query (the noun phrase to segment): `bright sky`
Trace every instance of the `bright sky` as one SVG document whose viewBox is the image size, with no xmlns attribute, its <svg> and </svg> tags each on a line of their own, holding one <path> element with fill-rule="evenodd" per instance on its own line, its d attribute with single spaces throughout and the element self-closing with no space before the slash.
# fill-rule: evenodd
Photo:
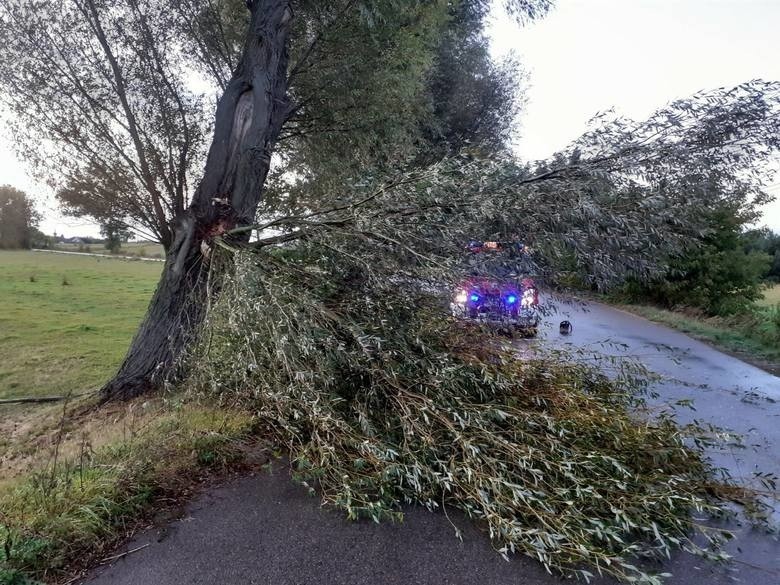
<svg viewBox="0 0 780 585">
<path fill-rule="evenodd" d="M 495 52 L 500 55 L 514 49 L 530 74 L 529 102 L 522 119 L 517 152 L 524 160 L 545 158 L 581 134 L 590 118 L 598 112 L 614 107 L 621 113 L 640 119 L 669 101 L 701 90 L 734 85 L 751 79 L 780 80 L 780 0 L 555 0 L 556 6 L 546 18 L 522 29 L 506 18 L 495 18 L 491 30 Z M 780 200 L 766 207 L 764 223 L 780 232 Z M 780 198 L 780 179 L 778 175 L 771 190 Z"/>
<path fill-rule="evenodd" d="M 4 130 L 0 135 L 0 184 L 9 184 L 26 192 L 36 199 L 38 211 L 42 214 L 43 220 L 39 227 L 45 233 L 51 235 L 55 233 L 61 234 L 67 237 L 81 236 L 100 237 L 99 227 L 90 221 L 64 216 L 59 212 L 52 191 L 44 184 L 35 182 L 25 166 L 17 159 L 10 145 L 10 140 Z"/>
<path fill-rule="evenodd" d="M 621 113 L 640 118 L 667 102 L 700 90 L 733 85 L 752 79 L 780 80 L 780 0 L 556 0 L 556 6 L 547 18 L 521 29 L 509 19 L 496 18 L 491 28 L 495 52 L 501 54 L 516 50 L 530 75 L 529 102 L 521 122 L 518 154 L 525 159 L 545 158 L 582 133 L 588 120 L 599 111 L 614 107 Z M 86 222 L 60 216 L 47 189 L 32 182 L 23 166 L 13 156 L 3 136 L 0 140 L 0 184 L 9 183 L 37 195 L 46 218 L 42 227 L 48 233 L 55 231 L 69 235 L 96 235 L 97 229 Z M 780 232 L 780 200 L 767 207 L 764 223 Z M 779 176 L 771 190 L 780 197 L 780 180 Z"/>
</svg>

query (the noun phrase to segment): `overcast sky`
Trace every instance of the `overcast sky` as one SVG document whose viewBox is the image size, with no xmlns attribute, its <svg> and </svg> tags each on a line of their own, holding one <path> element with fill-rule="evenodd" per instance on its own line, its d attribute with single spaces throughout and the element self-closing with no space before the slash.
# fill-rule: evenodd
<svg viewBox="0 0 780 585">
<path fill-rule="evenodd" d="M 545 158 L 582 133 L 588 120 L 599 111 L 614 107 L 623 114 L 640 118 L 667 102 L 703 89 L 734 85 L 752 79 L 780 80 L 780 0 L 558 0 L 548 18 L 521 29 L 507 18 L 494 18 L 491 29 L 495 52 L 500 55 L 512 50 L 517 52 L 530 75 L 529 102 L 521 121 L 518 155 L 526 159 Z M 4 141 L 0 141 L 0 183 L 10 183 L 33 193 L 44 195 L 46 190 L 33 184 Z M 59 217 L 50 197 L 41 199 L 41 210 L 48 216 L 42 227 L 47 232 L 90 235 L 97 231 L 82 221 Z M 780 231 L 780 205 L 780 201 L 768 206 L 764 223 Z M 780 197 L 780 177 L 772 189 Z"/>
<path fill-rule="evenodd" d="M 506 18 L 494 18 L 491 30 L 495 52 L 500 55 L 514 49 L 530 75 L 529 103 L 522 118 L 517 150 L 523 159 L 543 159 L 581 134 L 590 118 L 599 111 L 615 107 L 620 113 L 640 119 L 669 101 L 706 89 L 735 85 L 751 79 L 780 80 L 780 0 L 555 0 L 556 8 L 544 19 L 522 29 Z M 764 223 L 780 232 L 780 200 L 765 209 Z M 776 177 L 770 190 L 780 198 L 780 177 Z"/>
</svg>

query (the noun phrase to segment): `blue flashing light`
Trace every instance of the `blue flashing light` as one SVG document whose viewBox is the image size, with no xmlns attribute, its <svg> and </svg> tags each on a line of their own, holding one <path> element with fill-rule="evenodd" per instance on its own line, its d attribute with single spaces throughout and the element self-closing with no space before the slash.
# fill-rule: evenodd
<svg viewBox="0 0 780 585">
<path fill-rule="evenodd" d="M 471 302 L 477 303 L 480 299 L 480 296 L 476 293 L 472 293 L 469 298 Z"/>
<path fill-rule="evenodd" d="M 507 296 L 506 299 L 507 304 L 511 305 L 517 302 L 517 296 L 513 294 L 511 294 Z"/>
</svg>

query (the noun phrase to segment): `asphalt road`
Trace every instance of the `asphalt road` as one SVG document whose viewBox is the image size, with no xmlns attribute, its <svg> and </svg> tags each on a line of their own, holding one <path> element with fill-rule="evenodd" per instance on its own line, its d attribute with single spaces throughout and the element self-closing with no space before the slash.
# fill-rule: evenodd
<svg viewBox="0 0 780 585">
<path fill-rule="evenodd" d="M 486 536 L 454 510 L 449 517 L 410 507 L 401 525 L 346 522 L 339 513 L 321 508 L 319 501 L 291 482 L 285 469 L 277 465 L 275 471 L 246 477 L 205 494 L 190 505 L 184 517 L 165 528 L 146 531 L 122 550 L 141 549 L 97 570 L 86 582 L 92 585 L 174 585 L 205 584 L 236 585 L 261 584 L 286 585 L 467 585 L 558 585 L 565 580 L 546 573 L 538 563 L 519 555 L 506 562 L 492 549 Z M 624 312 L 599 305 L 589 305 L 587 312 L 578 306 L 565 309 L 575 328 L 571 337 L 560 337 L 556 331 L 561 315 L 550 318 L 546 326 L 547 343 L 619 355 L 634 355 L 660 374 L 670 377 L 656 387 L 662 400 L 694 399 L 696 411 L 682 411 L 681 416 L 715 423 L 746 435 L 745 447 L 710 453 L 717 463 L 743 478 L 758 470 L 780 473 L 780 379 L 687 337 Z M 724 585 L 740 582 L 752 585 L 780 585 L 780 543 L 762 532 L 734 525 L 738 537 L 729 548 L 737 560 L 731 566 L 713 565 L 681 552 L 659 569 L 675 575 L 667 582 L 676 585 Z M 463 543 L 456 540 L 451 522 L 463 530 Z"/>
<path fill-rule="evenodd" d="M 743 435 L 746 448 L 710 453 L 717 464 L 730 470 L 734 476 L 747 477 L 755 470 L 772 471 L 780 476 L 780 378 L 680 333 L 623 311 L 595 303 L 561 306 L 560 313 L 545 320 L 543 333 L 551 344 L 569 349 L 605 355 L 634 357 L 665 379 L 654 388 L 659 394 L 658 402 L 693 399 L 695 410 L 680 409 L 678 419 L 705 421 Z M 571 336 L 560 336 L 556 330 L 561 319 L 569 319 L 575 328 Z"/>
</svg>

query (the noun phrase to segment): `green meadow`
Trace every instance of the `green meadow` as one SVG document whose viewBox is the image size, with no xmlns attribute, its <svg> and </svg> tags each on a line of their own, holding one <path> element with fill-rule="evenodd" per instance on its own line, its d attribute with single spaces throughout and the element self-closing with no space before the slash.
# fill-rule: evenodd
<svg viewBox="0 0 780 585">
<path fill-rule="evenodd" d="M 758 304 L 766 306 L 774 306 L 780 304 L 780 284 L 775 284 L 774 286 L 770 287 L 763 291 L 764 297 Z"/>
<path fill-rule="evenodd" d="M 162 263 L 101 258 L 26 251 L 0 251 L 0 399 L 28 396 L 75 394 L 97 388 L 117 368 L 144 313 L 162 269 Z"/>
</svg>

